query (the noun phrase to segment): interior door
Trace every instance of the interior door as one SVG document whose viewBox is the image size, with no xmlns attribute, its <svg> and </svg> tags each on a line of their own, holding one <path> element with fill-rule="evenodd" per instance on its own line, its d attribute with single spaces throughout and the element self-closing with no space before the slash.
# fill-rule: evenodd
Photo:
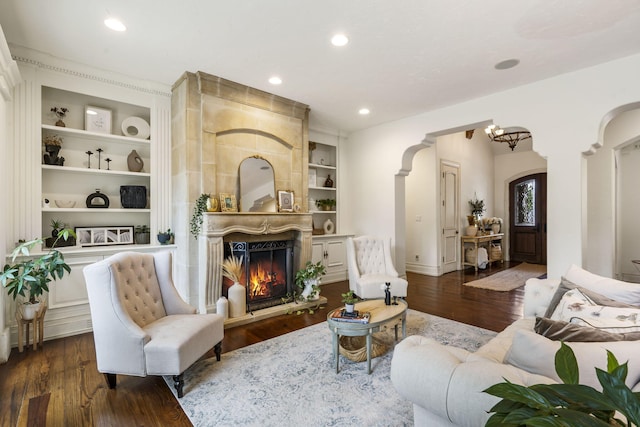
<svg viewBox="0 0 640 427">
<path fill-rule="evenodd" d="M 458 243 L 459 229 L 459 165 L 449 162 L 442 161 L 441 164 L 441 217 L 442 239 L 442 274 L 457 270 L 458 266 L 459 242 Z"/>
<path fill-rule="evenodd" d="M 547 223 L 546 200 L 546 173 L 539 173 L 520 178 L 511 182 L 509 186 L 510 201 L 509 205 L 510 217 L 510 260 L 542 264 L 546 264 L 546 227 Z"/>
</svg>

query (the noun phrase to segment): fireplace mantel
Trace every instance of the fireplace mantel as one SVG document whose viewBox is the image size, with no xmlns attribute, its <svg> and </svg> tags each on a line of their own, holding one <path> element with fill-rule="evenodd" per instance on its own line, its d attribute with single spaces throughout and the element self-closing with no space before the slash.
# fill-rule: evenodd
<svg viewBox="0 0 640 427">
<path fill-rule="evenodd" d="M 215 312 L 216 301 L 220 298 L 222 290 L 222 265 L 224 254 L 224 237 L 235 232 L 250 235 L 274 235 L 287 232 L 294 232 L 295 240 L 294 249 L 294 265 L 296 270 L 311 259 L 312 241 L 312 215 L 307 213 L 205 213 L 203 217 L 203 226 L 199 239 L 199 263 L 200 267 L 199 282 L 199 309 L 201 313 Z"/>
</svg>

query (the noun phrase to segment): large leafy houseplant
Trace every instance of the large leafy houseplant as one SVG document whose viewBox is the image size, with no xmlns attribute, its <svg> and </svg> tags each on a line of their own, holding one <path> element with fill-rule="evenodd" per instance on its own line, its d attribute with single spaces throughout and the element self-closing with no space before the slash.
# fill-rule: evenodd
<svg viewBox="0 0 640 427">
<path fill-rule="evenodd" d="M 603 388 L 601 392 L 589 386 L 579 384 L 579 375 L 577 361 L 571 348 L 563 343 L 555 356 L 555 369 L 563 384 L 538 384 L 527 387 L 507 382 L 494 385 L 485 390 L 485 392 L 503 399 L 489 411 L 494 413 L 485 426 L 508 426 L 563 427 L 582 426 L 586 427 L 611 426 L 640 426 L 640 393 L 633 393 L 625 383 L 628 370 L 627 363 L 620 365 L 613 354 L 607 350 L 607 371 L 596 368 L 597 377 Z M 616 411 L 626 417 L 626 422 L 616 418 Z"/>
<path fill-rule="evenodd" d="M 312 263 L 311 261 L 307 261 L 304 267 L 297 271 L 295 277 L 295 283 L 302 291 L 303 298 L 309 300 L 314 299 L 317 294 L 318 296 L 320 289 L 320 280 L 321 276 L 326 274 L 326 269 L 322 262 Z"/>
<path fill-rule="evenodd" d="M 37 238 L 20 244 L 12 251 L 11 264 L 6 264 L 0 274 L 0 282 L 7 290 L 9 294 L 15 300 L 20 296 L 26 299 L 26 302 L 33 304 L 37 303 L 42 294 L 49 291 L 49 283 L 63 277 L 65 272 L 70 273 L 72 268 L 65 262 L 63 254 L 59 251 L 53 248 L 39 257 L 31 257 L 30 252 L 35 246 L 44 244 L 44 238 Z M 59 231 L 52 247 L 60 239 L 66 240 L 76 235 L 73 230 L 66 228 Z M 24 257 L 17 261 L 19 257 Z"/>
</svg>

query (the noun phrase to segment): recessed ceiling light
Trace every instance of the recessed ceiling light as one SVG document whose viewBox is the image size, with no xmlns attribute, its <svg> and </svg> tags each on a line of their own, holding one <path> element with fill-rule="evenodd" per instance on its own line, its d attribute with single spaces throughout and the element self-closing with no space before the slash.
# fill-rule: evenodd
<svg viewBox="0 0 640 427">
<path fill-rule="evenodd" d="M 337 34 L 332 37 L 331 42 L 334 46 L 338 46 L 339 47 L 344 46 L 348 44 L 349 40 L 347 36 L 343 34 Z"/>
<path fill-rule="evenodd" d="M 115 31 L 121 32 L 126 31 L 126 26 L 119 20 L 115 18 L 108 18 L 104 20 L 104 24 L 109 28 Z"/>
<path fill-rule="evenodd" d="M 370 110 L 367 108 L 362 108 L 357 112 L 361 115 L 366 115 L 370 114 Z"/>
<path fill-rule="evenodd" d="M 278 85 L 282 84 L 282 80 L 280 77 L 276 76 L 272 76 L 268 81 L 272 84 L 274 85 Z"/>
<path fill-rule="evenodd" d="M 520 61 L 519 59 L 508 59 L 500 62 L 495 65 L 494 68 L 498 70 L 504 70 L 512 68 L 518 65 Z"/>
</svg>

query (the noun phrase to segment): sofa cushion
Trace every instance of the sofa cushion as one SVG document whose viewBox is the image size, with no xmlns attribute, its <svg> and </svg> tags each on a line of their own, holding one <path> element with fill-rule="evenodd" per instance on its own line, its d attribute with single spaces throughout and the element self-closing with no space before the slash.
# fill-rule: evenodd
<svg viewBox="0 0 640 427">
<path fill-rule="evenodd" d="M 552 320 L 561 320 L 584 326 L 589 326 L 613 333 L 617 333 L 640 332 L 640 325 L 638 322 L 640 315 L 640 308 L 634 306 L 620 307 L 612 307 L 597 304 L 583 293 L 577 288 L 566 292 L 560 301 L 551 317 Z"/>
<path fill-rule="evenodd" d="M 631 341 L 640 340 L 640 332 L 620 333 L 612 333 L 587 326 L 583 326 L 563 321 L 558 321 L 545 318 L 537 317 L 535 322 L 534 331 L 539 334 L 554 341 L 577 342 L 600 342 L 623 341 Z"/>
<path fill-rule="evenodd" d="M 640 380 L 640 354 L 639 350 L 640 344 L 634 341 L 619 341 L 617 342 L 576 342 L 566 343 L 574 352 L 578 363 L 579 373 L 579 383 L 602 390 L 596 375 L 595 366 L 606 371 L 607 365 L 607 350 L 611 351 L 620 363 L 628 362 L 628 372 L 626 383 L 632 389 Z M 516 332 L 511 348 L 505 358 L 505 362 L 531 373 L 545 376 L 561 382 L 555 371 L 555 354 L 560 347 L 560 342 L 548 339 L 531 331 L 521 330 Z"/>
<path fill-rule="evenodd" d="M 562 277 L 560 282 L 543 317 L 549 318 L 551 317 L 561 299 L 567 291 L 578 288 L 581 292 L 587 296 L 597 304 L 600 305 L 614 307 L 636 307 L 639 305 L 633 305 L 629 303 L 610 298 L 602 293 L 599 293 L 586 287 L 578 285 L 564 277 Z"/>
<path fill-rule="evenodd" d="M 626 282 L 597 275 L 574 265 L 572 265 L 565 275 L 566 279 L 580 286 L 603 295 L 614 300 L 634 305 L 640 305 L 640 284 Z"/>
</svg>

